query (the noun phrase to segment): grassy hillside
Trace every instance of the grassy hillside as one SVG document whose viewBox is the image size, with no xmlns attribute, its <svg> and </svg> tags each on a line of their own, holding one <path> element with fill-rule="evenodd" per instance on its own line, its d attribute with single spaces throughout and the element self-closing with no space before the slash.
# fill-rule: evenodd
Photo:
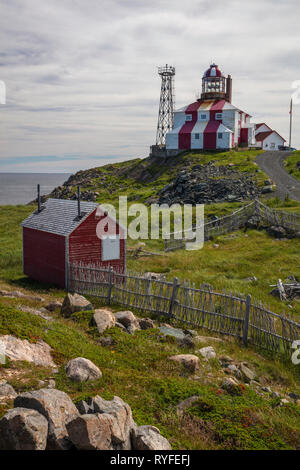
<svg viewBox="0 0 300 470">
<path fill-rule="evenodd" d="M 93 312 L 76 313 L 70 320 L 61 318 L 58 313 L 53 315 L 54 321 L 49 323 L 39 317 L 18 311 L 19 299 L 0 299 L 0 334 L 10 334 L 34 342 L 41 338 L 53 348 L 52 355 L 59 368 L 59 373 L 54 375 L 49 369 L 24 363 L 10 362 L 0 368 L 0 379 L 6 379 L 19 392 L 40 388 L 39 380 L 55 378 L 57 388 L 66 392 L 76 401 L 98 394 L 109 400 L 115 395 L 122 397 L 131 406 L 136 424 L 151 424 L 159 427 L 164 436 L 169 439 L 174 449 L 295 449 L 300 447 L 300 406 L 292 403 L 279 407 L 279 399 L 268 393 L 256 392 L 254 387 L 241 385 L 233 396 L 221 390 L 220 385 L 226 376 L 217 360 L 201 361 L 201 368 L 193 375 L 167 359 L 170 355 L 181 353 L 192 353 L 190 349 L 179 347 L 173 339 L 162 339 L 157 329 L 136 332 L 132 336 L 116 328 L 108 330 L 103 335 L 113 337 L 114 346 L 102 347 L 98 341 L 99 336 L 95 328 L 89 325 Z M 299 370 L 290 363 L 284 364 L 278 358 L 264 356 L 233 341 L 226 339 L 219 343 L 212 342 L 209 338 L 202 341 L 199 346 L 213 345 L 219 357 L 229 355 L 237 361 L 244 361 L 254 370 L 260 383 L 283 395 L 291 391 L 299 393 Z M 67 379 L 64 368 L 68 360 L 77 356 L 85 357 L 93 361 L 103 372 L 102 379 L 92 382 L 77 384 Z M 195 406 L 181 417 L 177 416 L 176 407 L 180 402 L 193 395 L 198 395 L 199 399 Z M 12 402 L 0 402 L 0 416 L 12 406 Z M 42 303 L 21 300 L 31 307 L 40 307 Z M 44 296 L 50 301 L 49 291 Z"/>
<path fill-rule="evenodd" d="M 76 185 L 80 183 L 82 192 L 87 191 L 98 192 L 97 201 L 102 203 L 103 201 L 115 203 L 119 195 L 127 195 L 129 201 L 136 201 L 143 202 L 156 194 L 166 185 L 173 180 L 180 170 L 185 169 L 191 169 L 195 165 L 201 164 L 203 165 L 214 160 L 216 165 L 231 165 L 233 169 L 253 175 L 261 187 L 264 181 L 267 177 L 258 167 L 255 161 L 256 155 L 261 152 L 256 150 L 246 151 L 231 151 L 227 152 L 187 152 L 170 159 L 155 158 L 137 159 L 114 164 L 109 164 L 102 167 L 91 169 L 78 172 L 69 179 L 66 197 L 69 197 L 76 192 Z"/>
<path fill-rule="evenodd" d="M 26 299 L 0 298 L 0 334 L 10 334 L 34 342 L 41 338 L 53 348 L 52 355 L 60 371 L 54 375 L 57 389 L 66 391 L 75 402 L 88 396 L 99 394 L 108 400 L 117 395 L 130 404 L 136 423 L 156 425 L 171 442 L 173 449 L 300 449 L 300 406 L 292 402 L 278 407 L 280 399 L 267 392 L 257 391 L 255 386 L 241 385 L 234 396 L 225 392 L 219 387 L 226 376 L 218 360 L 201 361 L 201 369 L 194 375 L 167 359 L 174 354 L 196 352 L 179 346 L 173 339 L 162 338 L 157 329 L 138 331 L 132 336 L 115 327 L 103 334 L 113 338 L 114 344 L 109 347 L 101 346 L 97 332 L 90 322 L 93 312 L 77 313 L 70 319 L 63 319 L 57 311 L 50 323 L 32 314 L 20 311 L 20 305 L 39 309 L 55 298 L 63 299 L 65 293 L 56 287 L 38 283 L 27 278 L 22 273 L 22 243 L 20 222 L 33 211 L 34 206 L 0 206 L 0 289 L 17 290 L 32 294 L 37 292 L 45 298 L 44 302 Z M 196 252 L 178 251 L 164 254 L 162 241 L 144 240 L 147 249 L 159 251 L 161 255 L 128 260 L 128 268 L 140 272 L 150 271 L 164 272 L 169 280 L 175 276 L 188 279 L 196 284 L 208 282 L 217 289 L 251 294 L 268 305 L 279 314 L 282 310 L 300 320 L 300 300 L 283 303 L 269 294 L 271 284 L 292 274 L 300 279 L 300 239 L 277 241 L 262 231 L 249 230 L 236 232 L 207 242 L 202 250 Z M 129 195 L 131 202 L 145 200 L 168 183 L 182 167 L 189 168 L 198 163 L 206 163 L 212 159 L 211 154 L 195 153 L 183 155 L 169 162 L 150 160 L 137 160 L 80 172 L 74 178 L 69 190 L 74 193 L 76 184 L 99 193 L 97 201 L 115 203 L 119 194 Z M 223 337 L 220 343 L 207 338 L 198 347 L 210 345 L 214 347 L 218 357 L 228 355 L 238 362 L 246 362 L 255 372 L 259 383 L 284 396 L 290 392 L 300 394 L 300 369 L 288 359 L 251 348 L 245 348 L 235 340 Z M 24 363 L 10 362 L 0 368 L 0 378 L 8 381 L 18 392 L 40 388 L 39 382 L 54 376 L 49 369 Z M 68 360 L 79 356 L 86 357 L 99 366 L 103 373 L 102 380 L 77 385 L 66 378 L 64 367 Z M 225 152 L 212 155 L 216 164 L 233 164 L 241 171 L 252 173 L 261 185 L 266 177 L 254 163 L 257 152 Z M 242 203 L 223 203 L 206 206 L 205 215 L 225 215 Z M 288 200 L 282 201 L 272 198 L 265 201 L 269 206 L 300 213 L 300 204 Z M 177 403 L 193 395 L 199 395 L 198 402 L 181 417 L 176 414 Z M 0 417 L 13 403 L 0 401 Z M 95 307 L 102 306 L 98 299 L 90 299 Z M 158 323 L 166 319 L 152 317 Z M 135 246 L 137 242 L 129 241 L 129 247 Z M 213 334 L 203 331 L 197 331 L 201 335 Z M 112 310 L 122 310 L 115 305 Z M 250 280 L 255 275 L 256 281 Z"/>
<path fill-rule="evenodd" d="M 297 162 L 299 162 L 300 160 L 300 151 L 295 151 L 294 153 L 285 160 L 285 167 L 288 172 L 294 177 L 300 180 L 300 168 L 297 168 Z"/>
</svg>

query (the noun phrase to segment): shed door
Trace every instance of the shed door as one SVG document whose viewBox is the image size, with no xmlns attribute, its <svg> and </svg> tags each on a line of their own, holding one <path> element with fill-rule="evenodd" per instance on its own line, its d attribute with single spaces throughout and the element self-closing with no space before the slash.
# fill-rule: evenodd
<svg viewBox="0 0 300 470">
<path fill-rule="evenodd" d="M 118 235 L 114 235 L 103 238 L 102 239 L 102 257 L 101 255 L 102 261 L 104 261 L 116 260 L 120 259 L 120 236 Z"/>
</svg>

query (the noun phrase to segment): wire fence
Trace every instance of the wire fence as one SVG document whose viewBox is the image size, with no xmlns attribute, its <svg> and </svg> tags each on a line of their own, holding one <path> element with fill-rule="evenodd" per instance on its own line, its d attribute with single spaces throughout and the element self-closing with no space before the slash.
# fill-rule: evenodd
<svg viewBox="0 0 300 470">
<path fill-rule="evenodd" d="M 119 273 L 96 266 L 69 265 L 69 291 L 102 298 L 108 305 L 114 303 L 141 311 L 172 318 L 192 326 L 242 339 L 245 345 L 252 344 L 274 352 L 289 353 L 293 342 L 300 339 L 300 324 L 283 315 L 278 315 L 262 305 L 252 301 L 250 295 L 226 293 L 217 292 L 205 284 L 197 288 L 185 282 L 181 283 L 177 278 L 172 281 L 150 279 L 141 275 L 126 273 Z"/>
<path fill-rule="evenodd" d="M 255 217 L 267 225 L 273 225 L 280 226 L 293 233 L 300 232 L 300 214 L 272 209 L 268 207 L 258 200 L 256 200 L 236 210 L 230 214 L 213 220 L 204 220 L 203 225 L 201 226 L 194 226 L 192 230 L 195 231 L 198 229 L 204 230 L 204 240 L 208 240 L 218 236 L 233 232 L 245 226 L 247 222 L 251 217 Z M 180 232 L 172 232 L 165 235 L 165 252 L 185 248 L 186 241 L 191 241 L 190 232 Z"/>
</svg>

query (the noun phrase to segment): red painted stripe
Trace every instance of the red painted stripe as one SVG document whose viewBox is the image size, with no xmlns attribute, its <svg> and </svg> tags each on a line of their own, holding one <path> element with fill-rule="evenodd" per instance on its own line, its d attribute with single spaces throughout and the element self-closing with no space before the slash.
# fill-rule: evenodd
<svg viewBox="0 0 300 470">
<path fill-rule="evenodd" d="M 178 136 L 178 141 L 179 149 L 190 149 L 191 147 L 191 133 L 198 119 L 198 109 L 200 105 L 199 101 L 193 103 L 188 106 L 185 112 L 185 114 L 191 114 L 192 116 L 192 120 L 188 122 L 185 123 L 180 130 Z"/>
<path fill-rule="evenodd" d="M 223 98 L 222 100 L 216 100 L 213 105 L 212 105 L 210 110 L 213 111 L 218 111 L 218 112 L 222 111 L 226 102 Z"/>
<path fill-rule="evenodd" d="M 204 149 L 216 149 L 217 133 L 220 123 L 219 121 L 215 121 L 211 120 L 213 121 L 209 121 L 204 131 Z"/>
</svg>

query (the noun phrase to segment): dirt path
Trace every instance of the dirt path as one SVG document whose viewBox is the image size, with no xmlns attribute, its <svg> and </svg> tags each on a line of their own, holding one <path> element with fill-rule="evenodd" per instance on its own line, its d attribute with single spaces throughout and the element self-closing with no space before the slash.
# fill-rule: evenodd
<svg viewBox="0 0 300 470">
<path fill-rule="evenodd" d="M 259 167 L 273 180 L 277 187 L 276 191 L 276 195 L 282 199 L 288 194 L 291 199 L 295 200 L 300 201 L 300 182 L 290 175 L 284 168 L 284 161 L 292 152 L 268 151 L 263 154 L 257 155 L 256 161 Z"/>
</svg>

